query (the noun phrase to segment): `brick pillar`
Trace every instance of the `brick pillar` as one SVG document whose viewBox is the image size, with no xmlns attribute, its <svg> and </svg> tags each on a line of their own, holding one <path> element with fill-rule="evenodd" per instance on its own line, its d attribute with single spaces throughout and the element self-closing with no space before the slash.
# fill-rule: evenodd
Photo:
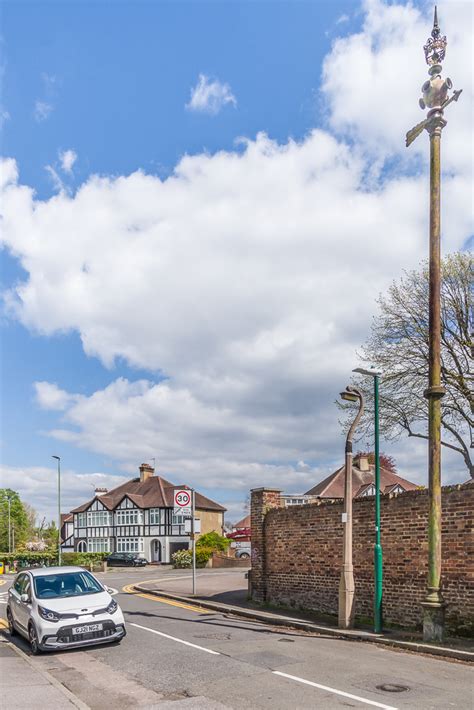
<svg viewBox="0 0 474 710">
<path fill-rule="evenodd" d="M 260 602 L 266 602 L 265 536 L 265 517 L 268 511 L 271 509 L 280 507 L 281 495 L 282 490 L 274 488 L 259 488 L 251 490 L 251 544 L 252 548 L 251 557 L 251 596 L 253 600 Z"/>
</svg>

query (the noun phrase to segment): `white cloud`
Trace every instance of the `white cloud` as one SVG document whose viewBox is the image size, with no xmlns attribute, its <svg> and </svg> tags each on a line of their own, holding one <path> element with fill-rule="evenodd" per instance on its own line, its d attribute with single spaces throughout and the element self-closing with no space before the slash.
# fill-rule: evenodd
<svg viewBox="0 0 474 710">
<path fill-rule="evenodd" d="M 61 165 L 62 170 L 67 174 L 71 175 L 73 171 L 73 167 L 77 159 L 77 155 L 75 151 L 71 149 L 63 151 L 59 151 L 59 158 Z"/>
<path fill-rule="evenodd" d="M 59 411 L 64 410 L 78 397 L 73 397 L 59 388 L 56 384 L 43 381 L 43 382 L 35 382 L 36 397 L 37 401 L 41 408 L 49 410 L 55 410 Z"/>
<path fill-rule="evenodd" d="M 5 123 L 9 120 L 10 120 L 10 116 L 9 112 L 1 107 L 0 108 L 0 129 L 2 129 Z"/>
<path fill-rule="evenodd" d="M 4 487 L 10 487 L 18 492 L 22 500 L 33 506 L 37 513 L 40 521 L 45 517 L 47 521 L 57 520 L 57 472 L 56 461 L 49 467 L 17 467 L 0 465 L 0 478 Z M 66 512 L 94 497 L 95 487 L 105 487 L 110 489 L 123 483 L 128 477 L 105 474 L 100 472 L 84 474 L 75 472 L 62 463 L 61 472 L 61 511 Z"/>
<path fill-rule="evenodd" d="M 406 100 L 415 107 L 425 72 L 421 47 L 430 26 L 411 6 L 386 5 L 374 1 L 367 4 L 364 36 L 354 35 L 336 43 L 324 66 L 330 125 L 340 138 L 317 129 L 300 142 L 279 143 L 262 134 L 246 142 L 242 151 L 186 156 L 166 180 L 139 172 L 117 178 L 90 177 L 72 197 L 63 191 L 49 200 L 38 202 L 32 189 L 19 183 L 15 161 L 3 165 L 3 237 L 5 246 L 18 257 L 29 278 L 5 295 L 9 312 L 28 327 L 46 335 L 73 329 L 80 333 L 85 352 L 112 367 L 117 357 L 168 379 L 160 382 L 117 379 L 86 398 L 43 383 L 38 395 L 43 406 L 60 408 L 61 418 L 52 436 L 113 458 L 134 472 L 138 461 L 156 456 L 160 470 L 197 485 L 237 491 L 265 484 L 300 492 L 342 464 L 343 442 L 333 401 L 350 378 L 358 347 L 367 337 L 378 294 L 406 268 L 415 268 L 427 254 L 427 160 L 420 160 L 421 173 L 404 174 L 399 163 L 383 180 L 373 168 L 375 139 L 382 157 L 395 155 L 414 116 L 401 116 L 386 85 L 396 80 L 403 106 Z M 472 232 L 472 176 L 466 168 L 466 154 L 453 147 L 443 185 L 443 250 L 460 249 Z M 450 122 L 444 136 L 472 131 L 469 114 L 462 110 Z M 403 82 L 412 82 L 415 71 L 404 77 L 405 53 L 415 56 L 419 74 L 408 98 Z M 447 456 L 446 481 L 464 479 L 463 467 Z M 367 116 L 338 69 L 350 75 L 351 89 L 369 101 Z M 449 45 L 452 64 L 460 66 L 464 43 Z M 408 462 L 413 442 L 404 440 L 398 449 Z M 469 107 L 473 88 L 466 84 L 462 98 Z M 392 63 L 400 54 L 402 68 L 395 78 Z M 381 114 L 380 105 L 394 108 Z M 356 141 L 345 142 L 348 131 Z"/>
<path fill-rule="evenodd" d="M 45 121 L 50 115 L 53 110 L 53 106 L 49 103 L 38 99 L 35 103 L 34 112 L 35 121 L 40 122 Z"/>
<path fill-rule="evenodd" d="M 60 192 L 67 192 L 68 189 L 63 180 L 59 174 L 56 168 L 50 165 L 46 165 L 45 169 L 48 174 L 52 184 L 55 191 Z"/>
<path fill-rule="evenodd" d="M 236 107 L 237 103 L 236 99 L 227 83 L 222 83 L 216 79 L 212 80 L 204 74 L 200 74 L 196 86 L 191 89 L 191 95 L 190 100 L 186 107 L 189 111 L 208 113 L 215 116 L 225 105 L 230 104 Z"/>
</svg>

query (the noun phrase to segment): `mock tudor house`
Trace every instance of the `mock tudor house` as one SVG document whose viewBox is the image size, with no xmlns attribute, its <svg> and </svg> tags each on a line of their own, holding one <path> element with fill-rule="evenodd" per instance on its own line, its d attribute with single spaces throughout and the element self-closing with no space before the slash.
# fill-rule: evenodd
<svg viewBox="0 0 474 710">
<path fill-rule="evenodd" d="M 185 485 L 176 485 L 155 474 L 153 467 L 145 463 L 139 467 L 140 476 L 128 481 L 112 490 L 97 489 L 94 498 L 71 511 L 73 518 L 73 542 L 74 550 L 80 552 L 136 552 L 151 562 L 169 563 L 174 552 L 180 549 L 188 549 L 191 537 L 185 531 L 185 521 L 182 515 L 175 516 L 173 510 L 174 489 L 190 489 Z M 201 520 L 201 534 L 215 530 L 222 535 L 225 508 L 196 491 L 195 496 L 195 517 Z"/>
</svg>

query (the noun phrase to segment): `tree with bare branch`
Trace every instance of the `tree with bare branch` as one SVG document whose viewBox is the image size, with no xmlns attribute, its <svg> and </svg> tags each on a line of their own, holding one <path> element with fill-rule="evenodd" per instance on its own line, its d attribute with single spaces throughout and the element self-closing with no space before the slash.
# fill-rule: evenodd
<svg viewBox="0 0 474 710">
<path fill-rule="evenodd" d="M 428 402 L 424 395 L 428 382 L 429 346 L 428 304 L 429 300 L 429 269 L 425 263 L 420 271 L 405 272 L 400 281 L 392 283 L 387 294 L 378 298 L 379 314 L 374 317 L 370 335 L 359 356 L 365 366 L 372 365 L 383 372 L 380 390 L 380 427 L 385 440 L 396 440 L 403 434 L 428 440 Z M 446 393 L 442 400 L 442 444 L 460 454 L 471 477 L 474 478 L 473 451 L 474 401 L 474 350 L 473 287 L 474 261 L 471 253 L 461 252 L 447 256 L 442 260 L 441 307 L 441 377 Z M 366 436 L 373 429 L 373 396 L 371 378 L 357 378 L 357 386 L 363 389 L 367 403 L 362 436 Z"/>
</svg>

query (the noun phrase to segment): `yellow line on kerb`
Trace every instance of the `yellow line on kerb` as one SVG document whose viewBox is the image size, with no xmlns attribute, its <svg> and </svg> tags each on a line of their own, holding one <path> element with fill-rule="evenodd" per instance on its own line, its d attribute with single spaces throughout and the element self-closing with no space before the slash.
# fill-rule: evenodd
<svg viewBox="0 0 474 710">
<path fill-rule="evenodd" d="M 136 591 L 133 584 L 123 586 L 122 591 L 126 593 L 131 594 L 157 602 L 161 602 L 173 606 L 201 613 L 202 614 L 212 614 L 213 612 L 197 606 L 173 600 L 163 597 Z"/>
<path fill-rule="evenodd" d="M 2 618 L 0 618 L 0 629 L 3 629 L 8 628 L 8 624 L 6 620 Z"/>
</svg>

